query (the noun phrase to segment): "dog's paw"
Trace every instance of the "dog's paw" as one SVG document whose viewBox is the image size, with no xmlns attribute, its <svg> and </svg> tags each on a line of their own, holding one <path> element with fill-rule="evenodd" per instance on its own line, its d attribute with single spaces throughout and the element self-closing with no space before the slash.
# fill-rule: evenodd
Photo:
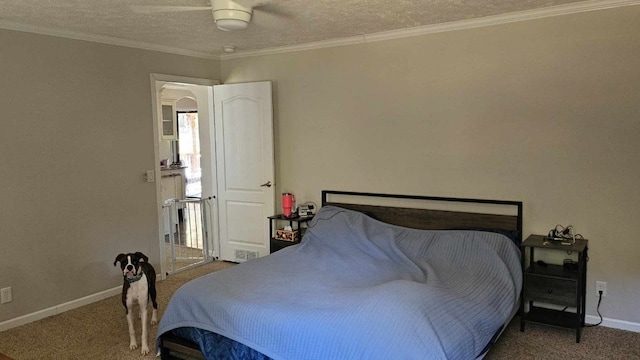
<svg viewBox="0 0 640 360">
<path fill-rule="evenodd" d="M 130 350 L 133 350 L 137 349 L 138 345 L 137 347 L 137 343 L 130 343 Z"/>
<path fill-rule="evenodd" d="M 149 348 L 147 346 L 143 346 L 141 349 L 141 355 L 143 355 L 144 356 L 149 354 L 150 352 Z"/>
<path fill-rule="evenodd" d="M 157 319 L 152 319 L 150 323 L 152 324 L 150 325 L 156 325 L 157 323 Z"/>
</svg>

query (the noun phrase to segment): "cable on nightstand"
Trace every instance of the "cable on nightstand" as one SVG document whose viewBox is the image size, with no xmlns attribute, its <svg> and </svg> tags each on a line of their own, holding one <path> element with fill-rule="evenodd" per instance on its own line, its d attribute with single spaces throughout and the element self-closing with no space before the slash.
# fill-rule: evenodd
<svg viewBox="0 0 640 360">
<path fill-rule="evenodd" d="M 575 244 L 576 239 L 585 239 L 581 234 L 575 233 L 575 229 L 571 224 L 565 227 L 559 224 L 549 231 L 548 237 L 557 240 L 569 240 L 572 242 L 569 244 Z M 563 242 L 563 244 L 568 245 Z"/>
<path fill-rule="evenodd" d="M 600 318 L 600 320 L 598 323 L 594 324 L 585 324 L 584 328 L 585 327 L 593 327 L 597 326 L 601 324 L 603 320 L 603 318 L 601 314 L 599 309 L 602 299 L 603 295 L 603 291 L 601 289 L 599 292 L 599 298 L 597 306 L 597 312 Z"/>
</svg>

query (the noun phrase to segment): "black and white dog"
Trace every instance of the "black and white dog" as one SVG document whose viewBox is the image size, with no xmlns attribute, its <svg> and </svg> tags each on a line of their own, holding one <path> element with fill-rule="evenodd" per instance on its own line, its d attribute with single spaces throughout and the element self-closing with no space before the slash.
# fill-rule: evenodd
<svg viewBox="0 0 640 360">
<path fill-rule="evenodd" d="M 151 321 L 152 326 L 157 323 L 157 314 L 156 291 L 155 285 L 156 273 L 154 268 L 148 261 L 148 257 L 139 251 L 135 253 L 119 254 L 114 261 L 114 267 L 118 261 L 122 269 L 124 278 L 122 296 L 122 302 L 125 308 L 129 330 L 130 340 L 130 350 L 136 349 L 138 345 L 135 338 L 135 331 L 133 321 L 133 307 L 136 302 L 139 304 L 141 321 L 142 321 L 141 350 L 142 355 L 149 354 L 147 323 L 147 309 L 149 297 L 151 299 L 153 307 Z"/>
</svg>

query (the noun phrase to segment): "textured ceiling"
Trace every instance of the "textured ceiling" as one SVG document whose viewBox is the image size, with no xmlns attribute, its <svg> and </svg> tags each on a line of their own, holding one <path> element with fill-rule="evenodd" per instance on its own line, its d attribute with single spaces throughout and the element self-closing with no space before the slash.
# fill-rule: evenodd
<svg viewBox="0 0 640 360">
<path fill-rule="evenodd" d="M 238 53 L 327 41 L 403 29 L 531 11 L 577 3 L 594 3 L 594 1 L 570 0 L 310 0 L 273 0 L 263 7 L 254 9 L 252 22 L 246 30 L 235 32 L 223 32 L 216 28 L 210 11 L 173 12 L 149 14 L 141 14 L 133 12 L 130 5 L 159 5 L 210 6 L 208 0 L 0 0 L 0 28 L 19 30 L 62 36 L 211 57 L 222 55 L 222 47 L 226 45 L 236 46 Z"/>
</svg>

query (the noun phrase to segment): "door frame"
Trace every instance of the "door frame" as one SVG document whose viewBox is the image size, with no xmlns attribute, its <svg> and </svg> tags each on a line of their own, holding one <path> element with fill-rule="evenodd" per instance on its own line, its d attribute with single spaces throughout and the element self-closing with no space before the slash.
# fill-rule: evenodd
<svg viewBox="0 0 640 360">
<path fill-rule="evenodd" d="M 159 267 L 160 277 L 163 281 L 166 277 L 166 264 L 164 260 L 166 257 L 164 232 L 163 223 L 161 187 L 160 152 L 160 129 L 158 121 L 158 117 L 161 112 L 160 105 L 161 105 L 160 92 L 162 86 L 168 83 L 178 83 L 190 85 L 204 86 L 211 87 L 207 105 L 213 108 L 213 86 L 220 84 L 220 81 L 211 79 L 187 77 L 174 75 L 151 73 L 150 78 L 152 109 L 153 135 L 154 149 L 154 169 L 155 175 L 157 221 L 158 225 L 158 244 L 160 252 Z M 211 145 L 215 148 L 215 139 L 213 136 L 214 112 L 210 111 L 209 118 L 201 122 L 210 124 L 204 128 L 211 131 L 201 131 L 200 136 L 207 136 Z M 210 211 L 208 221 L 215 224 L 217 215 L 217 211 Z M 210 178 L 215 180 L 215 166 L 209 166 Z M 219 254 L 219 249 L 216 248 L 217 240 L 212 242 L 214 252 Z M 218 236 L 214 230 L 212 235 L 216 240 Z M 215 159 L 210 160 L 215 164 Z M 214 187 L 211 191 L 217 191 Z"/>
</svg>

